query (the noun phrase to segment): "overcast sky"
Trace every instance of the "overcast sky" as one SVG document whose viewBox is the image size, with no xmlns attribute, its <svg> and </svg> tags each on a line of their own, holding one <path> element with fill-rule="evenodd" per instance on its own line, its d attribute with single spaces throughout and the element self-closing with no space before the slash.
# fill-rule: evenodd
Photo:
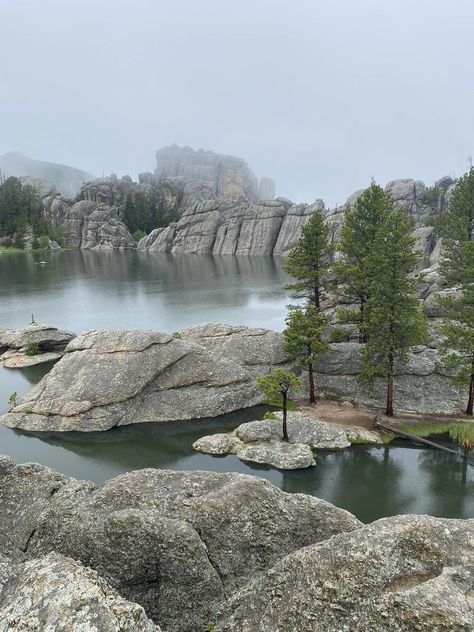
<svg viewBox="0 0 474 632">
<path fill-rule="evenodd" d="M 244 157 L 257 175 L 276 179 L 278 195 L 309 202 L 321 196 L 330 206 L 342 202 L 355 190 L 366 186 L 372 176 L 382 184 L 393 178 L 414 177 L 430 183 L 444 174 L 459 175 L 467 169 L 469 156 L 474 153 L 474 0 L 184 0 L 0 0 L 0 153 L 17 149 L 30 157 L 73 165 L 96 174 L 132 174 L 155 169 L 155 149 L 174 142 Z"/>
</svg>

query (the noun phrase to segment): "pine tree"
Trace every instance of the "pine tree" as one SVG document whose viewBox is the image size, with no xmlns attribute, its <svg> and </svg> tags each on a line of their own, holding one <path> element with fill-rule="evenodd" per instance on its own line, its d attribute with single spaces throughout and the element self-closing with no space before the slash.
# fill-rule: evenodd
<svg viewBox="0 0 474 632">
<path fill-rule="evenodd" d="M 284 441 L 288 441 L 287 416 L 287 412 L 288 400 L 291 393 L 301 388 L 301 383 L 294 373 L 278 367 L 268 374 L 264 376 L 257 378 L 256 383 L 257 388 L 265 393 L 268 400 L 274 400 L 281 396 L 282 400 L 283 416 L 282 436 Z"/>
<path fill-rule="evenodd" d="M 459 179 L 453 191 L 448 210 L 438 218 L 435 225 L 438 233 L 443 239 L 443 255 L 440 265 L 440 271 L 444 277 L 448 286 L 456 286 L 456 292 L 440 299 L 440 303 L 444 310 L 446 319 L 443 329 L 445 339 L 440 350 L 446 366 L 455 370 L 454 381 L 460 385 L 468 385 L 469 392 L 466 414 L 472 415 L 474 406 L 474 168 L 472 168 Z"/>
<path fill-rule="evenodd" d="M 326 317 L 320 313 L 315 305 L 311 303 L 305 308 L 299 307 L 290 311 L 286 319 L 286 329 L 284 330 L 285 346 L 285 351 L 295 363 L 296 367 L 301 368 L 306 367 L 308 370 L 310 401 L 313 405 L 316 400 L 315 394 L 314 371 L 314 363 L 318 355 L 323 353 L 328 350 L 329 346 L 322 338 L 327 322 Z"/>
<path fill-rule="evenodd" d="M 307 224 L 302 227 L 301 236 L 296 245 L 291 252 L 284 266 L 285 271 L 297 280 L 286 286 L 296 297 L 306 298 L 309 302 L 314 304 L 319 312 L 324 288 L 334 252 L 331 236 L 331 231 L 321 211 L 316 210 L 311 216 Z"/>
<path fill-rule="evenodd" d="M 394 366 L 406 363 L 409 346 L 425 343 L 427 336 L 427 326 L 420 302 L 416 294 L 417 278 L 412 275 L 419 257 L 414 250 L 414 238 L 411 234 L 415 223 L 402 211 L 393 211 L 386 216 L 381 227 L 378 238 L 366 260 L 365 265 L 370 282 L 368 286 L 368 296 L 364 310 L 364 330 L 367 334 L 367 342 L 364 349 L 362 368 L 359 378 L 362 383 L 372 385 L 376 376 L 383 376 L 386 381 L 387 390 L 386 403 L 386 415 L 393 415 Z"/>
<path fill-rule="evenodd" d="M 393 212 L 393 202 L 389 194 L 384 191 L 380 186 L 372 182 L 371 186 L 364 191 L 358 198 L 353 207 L 346 211 L 338 249 L 341 254 L 341 258 L 335 265 L 335 272 L 338 279 L 338 293 L 344 298 L 357 305 L 358 310 L 338 309 L 339 319 L 344 322 L 357 323 L 359 328 L 359 342 L 366 342 L 366 336 L 364 318 L 364 309 L 369 297 L 369 288 L 370 280 L 367 265 L 368 260 L 379 238 L 380 228 L 388 214 Z"/>
<path fill-rule="evenodd" d="M 436 232 L 443 239 L 443 258 L 440 265 L 440 271 L 448 285 L 452 286 L 463 281 L 465 270 L 469 262 L 465 260 L 468 252 L 464 247 L 463 243 L 474 241 L 474 166 L 460 178 L 454 188 L 449 204 L 448 211 L 439 215 L 435 223 Z"/>
</svg>

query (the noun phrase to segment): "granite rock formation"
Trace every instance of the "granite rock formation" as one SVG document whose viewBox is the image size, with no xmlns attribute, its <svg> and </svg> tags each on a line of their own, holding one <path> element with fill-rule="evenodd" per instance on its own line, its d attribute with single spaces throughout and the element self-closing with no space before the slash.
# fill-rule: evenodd
<svg viewBox="0 0 474 632">
<path fill-rule="evenodd" d="M 266 481 L 250 476 L 204 472 L 177 472 L 151 469 L 130 472 L 96 487 L 91 483 L 64 477 L 48 468 L 32 464 L 16 466 L 6 458 L 0 460 L 0 536 L 8 539 L 10 552 L 7 564 L 17 563 L 6 582 L 6 598 L 0 591 L 0 621 L 5 613 L 28 610 L 21 595 L 30 595 L 31 582 L 36 581 L 39 595 L 47 594 L 32 607 L 34 612 L 48 613 L 54 592 L 64 590 L 64 597 L 58 596 L 59 602 L 76 606 L 80 615 L 79 589 L 84 590 L 84 605 L 96 598 L 92 611 L 108 616 L 131 612 L 145 625 L 141 609 L 122 600 L 102 582 L 108 582 L 124 599 L 141 604 L 148 615 L 168 632 L 200 632 L 216 620 L 227 599 L 292 552 L 346 531 L 359 528 L 362 524 L 349 513 L 311 496 L 284 493 Z M 21 588 L 14 603 L 10 591 Z"/>
<path fill-rule="evenodd" d="M 474 520 L 446 520 L 422 516 L 398 516 L 380 520 L 353 532 L 342 534 L 319 544 L 307 547 L 287 556 L 247 589 L 230 599 L 231 616 L 215 628 L 217 632 L 267 632 L 271 630 L 307 632 L 349 631 L 372 632 L 455 632 L 467 632 L 474 628 Z"/>
<path fill-rule="evenodd" d="M 0 420 L 5 425 L 33 431 L 104 430 L 117 426 L 148 421 L 182 420 L 215 416 L 261 403 L 263 396 L 255 387 L 255 376 L 265 374 L 272 363 L 285 359 L 281 347 L 281 335 L 267 330 L 229 327 L 226 342 L 231 345 L 219 352 L 220 338 L 227 327 L 210 325 L 186 331 L 179 337 L 148 331 L 91 331 L 79 336 L 70 342 L 63 357 L 42 380 L 5 415 Z M 194 341 L 199 338 L 199 332 L 208 334 L 204 345 Z M 231 347 L 239 347 L 239 340 L 242 350 L 232 358 Z M 246 364 L 242 360 L 246 349 L 252 351 Z"/>
<path fill-rule="evenodd" d="M 43 557 L 39 557 L 10 567 L 3 577 L 3 589 L 0 589 L 0 632 L 10 632 L 15 629 L 24 632 L 40 632 L 44 630 L 88 632 L 98 631 L 105 632 L 160 632 L 160 627 L 152 622 L 146 615 L 142 607 L 123 598 L 91 569 L 85 567 L 80 563 L 56 553 L 51 553 Z"/>
<path fill-rule="evenodd" d="M 75 337 L 74 333 L 59 330 L 52 326 L 32 323 L 25 328 L 18 330 L 0 327 L 0 361 L 8 368 L 13 368 L 29 366 L 58 359 L 62 356 L 67 345 Z M 31 349 L 35 351 L 31 355 Z"/>
</svg>

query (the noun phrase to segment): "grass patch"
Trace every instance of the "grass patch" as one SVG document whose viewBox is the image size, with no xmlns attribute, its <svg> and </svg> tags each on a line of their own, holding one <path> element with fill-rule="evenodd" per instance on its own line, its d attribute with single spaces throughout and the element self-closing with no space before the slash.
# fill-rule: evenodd
<svg viewBox="0 0 474 632">
<path fill-rule="evenodd" d="M 471 449 L 474 448 L 474 423 L 464 422 L 449 422 L 447 423 L 406 424 L 401 426 L 402 430 L 423 438 L 435 435 L 446 434 L 453 441 L 462 447 Z"/>
<path fill-rule="evenodd" d="M 0 254 L 14 254 L 27 252 L 24 249 L 13 247 L 0 246 Z"/>
<path fill-rule="evenodd" d="M 27 346 L 25 353 L 28 356 L 36 356 L 40 354 L 41 352 L 39 348 L 36 344 L 31 344 Z"/>
<path fill-rule="evenodd" d="M 281 396 L 280 396 L 270 400 L 265 400 L 264 405 L 282 409 L 283 405 L 283 401 Z M 287 410 L 290 411 L 297 411 L 300 409 L 299 408 L 295 402 L 291 400 L 287 400 Z"/>
</svg>

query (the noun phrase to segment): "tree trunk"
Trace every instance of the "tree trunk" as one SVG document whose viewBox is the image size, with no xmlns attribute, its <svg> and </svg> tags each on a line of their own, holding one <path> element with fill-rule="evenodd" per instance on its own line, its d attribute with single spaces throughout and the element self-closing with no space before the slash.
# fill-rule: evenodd
<svg viewBox="0 0 474 632">
<path fill-rule="evenodd" d="M 359 331 L 358 342 L 361 344 L 366 342 L 366 336 L 363 330 L 363 322 L 364 308 L 365 300 L 361 298 L 360 309 L 360 320 Z"/>
<path fill-rule="evenodd" d="M 319 287 L 315 287 L 317 288 L 314 288 L 314 303 L 319 313 L 320 309 L 320 292 Z"/>
<path fill-rule="evenodd" d="M 316 401 L 315 393 L 314 372 L 313 367 L 313 363 L 309 363 L 308 367 L 309 385 L 309 392 L 310 402 L 313 406 L 314 405 Z"/>
<path fill-rule="evenodd" d="M 474 372 L 472 372 L 471 373 L 469 388 L 469 397 L 467 406 L 466 411 L 466 415 L 473 415 L 474 399 Z M 472 368 L 471 368 L 471 372 L 474 369 Z"/>
<path fill-rule="evenodd" d="M 288 434 L 287 423 L 287 391 L 282 391 L 283 405 L 283 438 L 284 442 L 289 440 Z"/>
<path fill-rule="evenodd" d="M 393 416 L 393 361 L 393 357 L 390 353 L 389 360 L 389 371 L 387 377 L 387 389 L 386 410 L 386 416 Z"/>
</svg>

